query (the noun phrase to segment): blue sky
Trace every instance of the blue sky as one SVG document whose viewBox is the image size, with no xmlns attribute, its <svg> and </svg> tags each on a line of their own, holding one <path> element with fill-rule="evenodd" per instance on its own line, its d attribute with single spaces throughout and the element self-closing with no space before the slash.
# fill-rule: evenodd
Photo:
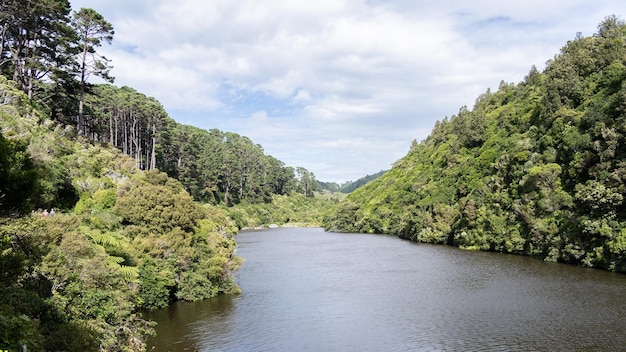
<svg viewBox="0 0 626 352">
<path fill-rule="evenodd" d="M 299 0 L 70 0 L 73 8 L 90 7 L 101 13 L 116 28 L 113 44 L 100 49 L 112 62 L 117 85 L 127 85 L 158 99 L 175 121 L 207 129 L 215 128 L 241 134 L 264 147 L 265 152 L 292 166 L 302 166 L 313 172 L 318 180 L 342 183 L 385 169 L 406 154 L 413 140 L 421 141 L 429 134 L 436 121 L 455 114 L 464 105 L 471 108 L 477 96 L 489 88 L 495 91 L 501 81 L 519 83 L 534 64 L 539 69 L 579 32 L 586 36 L 594 34 L 598 25 L 608 14 L 626 18 L 626 1 L 534 0 L 508 2 L 496 1 L 330 0 L 303 1 Z"/>
</svg>

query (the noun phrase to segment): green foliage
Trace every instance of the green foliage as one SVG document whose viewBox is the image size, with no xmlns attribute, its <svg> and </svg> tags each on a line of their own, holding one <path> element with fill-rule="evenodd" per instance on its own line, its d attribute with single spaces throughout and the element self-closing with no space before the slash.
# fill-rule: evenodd
<svg viewBox="0 0 626 352">
<path fill-rule="evenodd" d="M 534 66 L 524 81 L 516 85 L 502 82 L 496 92 L 488 91 L 477 99 L 473 109 L 461 108 L 458 114 L 437 123 L 430 136 L 421 143 L 414 143 L 409 153 L 379 178 L 354 191 L 323 220 L 327 230 L 388 233 L 423 242 L 452 244 L 468 250 L 487 250 L 530 255 L 549 261 L 559 261 L 620 271 L 625 271 L 624 232 L 626 217 L 623 202 L 626 191 L 626 73 L 626 24 L 615 16 L 609 16 L 599 25 L 597 35 L 570 40 L 541 73 Z"/>
<path fill-rule="evenodd" d="M 284 195 L 293 192 L 307 193 L 310 197 L 316 189 L 317 183 L 313 174 L 304 168 L 294 168 L 285 166 L 282 162 L 264 153 L 261 146 L 253 143 L 249 138 L 230 132 L 223 132 L 216 129 L 205 130 L 191 126 L 179 124 L 169 118 L 161 105 L 153 98 L 148 97 L 128 87 L 117 88 L 111 85 L 99 85 L 94 88 L 94 95 L 86 95 L 85 102 L 91 116 L 97 117 L 91 124 L 98 135 L 99 140 L 114 145 L 124 153 L 135 159 L 135 164 L 141 169 L 148 170 L 159 169 L 181 182 L 185 190 L 196 200 L 211 204 L 223 204 L 229 206 L 240 202 L 257 203 L 269 203 L 273 195 Z M 300 171 L 296 177 L 296 169 Z"/>
<path fill-rule="evenodd" d="M 37 176 L 37 171 L 32 161 L 26 152 L 26 143 L 19 140 L 7 140 L 0 133 L 0 214 L 5 215 L 13 213 L 25 213 L 31 210 L 34 204 L 32 199 L 36 188 Z"/>
<path fill-rule="evenodd" d="M 194 227 L 198 219 L 203 216 L 201 207 L 183 190 L 181 186 L 163 174 L 157 177 L 153 177 L 158 173 L 151 171 L 145 173 L 145 180 L 140 177 L 131 179 L 121 184 L 118 189 L 118 195 L 114 211 L 121 216 L 124 223 L 132 225 L 143 225 L 149 230 L 164 232 L 177 228 L 188 231 Z"/>
<path fill-rule="evenodd" d="M 153 324 L 142 319 L 138 310 L 165 307 L 173 299 L 196 300 L 211 297 L 217 294 L 240 292 L 231 275 L 242 261 L 234 255 L 236 247 L 233 234 L 237 229 L 222 209 L 197 204 L 179 182 L 156 170 L 141 172 L 135 161 L 110 146 L 89 143 L 39 115 L 20 99 L 21 94 L 13 92 L 6 82 L 0 82 L 0 91 L 15 97 L 10 106 L 0 106 L 3 116 L 0 122 L 3 133 L 0 137 L 0 164 L 2 213 L 0 219 L 0 293 L 4 299 L 0 306 L 0 347 L 16 350 L 42 351 L 46 350 L 81 351 L 144 351 L 146 337 L 153 333 Z M 44 217 L 39 211 L 27 216 L 29 209 L 56 207 L 56 215 Z"/>
<path fill-rule="evenodd" d="M 141 284 L 139 291 L 139 295 L 143 306 L 150 309 L 164 307 L 169 304 L 170 288 L 166 286 L 167 282 L 161 277 L 156 263 L 154 259 L 148 257 L 142 264 L 139 269 L 139 280 Z"/>
<path fill-rule="evenodd" d="M 294 193 L 290 195 L 274 195 L 271 203 L 257 204 L 242 203 L 226 209 L 230 218 L 235 222 L 236 226 L 240 229 L 266 227 L 273 224 L 277 225 L 320 226 L 323 218 L 329 208 L 338 202 L 338 198 L 334 195 L 325 195 L 319 194 L 314 197 L 309 197 L 303 194 L 298 193 Z"/>
<path fill-rule="evenodd" d="M 336 205 L 331 214 L 327 215 L 324 219 L 324 229 L 330 231 L 356 232 L 357 230 L 355 226 L 357 219 L 357 212 L 359 208 L 358 204 L 354 202 L 349 202 L 345 201 Z"/>
<path fill-rule="evenodd" d="M 84 9 L 71 13 L 68 1 L 8 1 L 0 6 L 3 45 L 0 51 L 0 267 L 0 294 L 6 299 L 0 305 L 0 346 L 16 350 L 115 351 L 137 351 L 145 349 L 145 337 L 152 333 L 152 324 L 140 318 L 139 309 L 164 307 L 173 299 L 194 300 L 240 291 L 231 275 L 242 262 L 235 254 L 237 226 L 256 222 L 264 204 L 274 207 L 266 221 L 289 209 L 279 222 L 318 223 L 328 200 L 312 198 L 318 184 L 313 174 L 304 168 L 295 169 L 270 156 L 246 137 L 216 130 L 207 131 L 174 123 L 159 102 L 128 87 L 87 84 L 90 73 L 111 81 L 109 61 L 96 52 L 97 46 L 112 39 L 113 29 L 96 10 Z M 242 215 L 236 225 L 222 208 L 195 203 L 194 199 L 209 204 L 240 205 L 247 211 L 254 208 L 255 215 Z M 44 216 L 50 208 L 56 209 L 55 216 Z"/>
<path fill-rule="evenodd" d="M 5 334 L 0 334 L 0 345 L 16 350 L 22 350 L 22 346 L 34 351 L 49 350 L 71 350 L 76 349 L 97 350 L 97 337 L 95 332 L 84 326 L 77 324 L 57 305 L 53 301 L 54 297 L 53 293 L 55 280 L 43 274 L 42 269 L 47 266 L 47 259 L 63 241 L 63 237 L 72 232 L 72 228 L 76 225 L 76 217 L 58 217 L 47 219 L 33 217 L 17 219 L 2 219 L 0 226 L 0 236 L 3 240 L 0 257 L 3 273 L 0 284 L 0 293 L 3 297 L 3 301 L 0 305 L 0 324 Z"/>
<path fill-rule="evenodd" d="M 349 181 L 339 185 L 333 182 L 318 182 L 321 190 L 331 192 L 339 192 L 347 194 L 377 178 L 384 174 L 386 171 L 383 170 L 379 172 L 372 175 L 367 175 L 355 181 Z"/>
</svg>

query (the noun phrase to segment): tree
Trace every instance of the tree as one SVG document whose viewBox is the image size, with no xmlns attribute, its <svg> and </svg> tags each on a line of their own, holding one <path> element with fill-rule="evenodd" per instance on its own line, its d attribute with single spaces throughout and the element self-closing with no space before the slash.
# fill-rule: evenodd
<svg viewBox="0 0 626 352">
<path fill-rule="evenodd" d="M 102 45 L 103 40 L 110 44 L 113 38 L 114 31 L 112 25 L 104 19 L 102 15 L 90 8 L 82 8 L 77 12 L 73 12 L 72 25 L 77 35 L 77 40 L 78 52 L 76 57 L 78 66 L 77 74 L 80 78 L 78 115 L 77 128 L 80 133 L 84 132 L 84 98 L 88 79 L 92 74 L 100 77 L 108 82 L 112 83 L 114 78 L 108 74 L 111 68 L 110 61 L 105 57 L 97 54 L 96 48 Z"/>
<path fill-rule="evenodd" d="M 56 71 L 66 69 L 69 63 L 68 58 L 68 40 L 71 36 L 71 30 L 67 24 L 70 7 L 68 0 L 34 0 L 30 1 L 14 0 L 3 0 L 0 6 L 0 68 L 3 74 L 15 81 L 20 89 L 28 94 L 29 99 L 35 98 L 38 92 L 42 91 L 41 84 L 44 79 L 51 79 Z"/>
<path fill-rule="evenodd" d="M 303 167 L 297 167 L 295 172 L 299 175 L 299 180 L 302 193 L 309 197 L 313 197 L 314 192 L 319 190 L 319 185 L 316 179 L 314 174 Z"/>
<path fill-rule="evenodd" d="M 0 133 L 0 215 L 6 215 L 14 213 L 25 213 L 32 208 L 32 197 L 36 186 L 37 172 L 35 167 L 26 150 L 26 142 L 17 139 L 7 140 Z"/>
</svg>

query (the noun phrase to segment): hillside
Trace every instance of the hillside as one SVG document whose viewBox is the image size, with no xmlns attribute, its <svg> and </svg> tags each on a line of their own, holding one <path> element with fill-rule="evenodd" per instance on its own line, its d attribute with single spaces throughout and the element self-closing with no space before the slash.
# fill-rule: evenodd
<svg viewBox="0 0 626 352">
<path fill-rule="evenodd" d="M 264 152 L 261 146 L 235 133 L 201 129 L 174 122 L 157 100 L 128 87 L 89 83 L 86 78 L 94 75 L 112 83 L 109 60 L 98 54 L 98 47 L 113 39 L 113 27 L 93 9 L 72 10 L 68 1 L 10 1 L 0 7 L 1 38 L 0 53 L 0 291 L 0 350 L 57 351 L 144 351 L 146 338 L 153 333 L 153 323 L 142 319 L 141 310 L 164 307 L 174 300 L 196 301 L 217 295 L 240 292 L 231 275 L 243 261 L 235 255 L 237 227 L 256 221 L 256 216 L 231 221 L 226 209 L 239 204 L 261 214 L 279 198 L 278 209 L 293 205 L 290 217 L 280 221 L 318 221 L 320 216 L 309 211 L 312 207 L 323 208 L 312 198 L 318 186 L 314 174 L 303 168 L 288 166 Z"/>
<path fill-rule="evenodd" d="M 544 259 L 624 272 L 626 268 L 626 212 L 623 204 L 626 187 L 626 25 L 615 16 L 609 16 L 599 25 L 597 35 L 570 40 L 540 73 L 534 66 L 520 84 L 501 83 L 496 92 L 487 91 L 477 98 L 473 109 L 462 107 L 456 115 L 438 122 L 427 139 L 413 144 L 409 152 L 381 177 L 354 191 L 325 220 L 325 228 L 329 230 L 392 234 L 419 242 L 447 244 L 473 250 L 485 250 L 528 255 Z"/>
<path fill-rule="evenodd" d="M 293 192 L 312 195 L 316 184 L 315 175 L 304 168 L 287 166 L 281 161 L 265 153 L 262 147 L 244 136 L 230 132 L 224 132 L 217 129 L 206 130 L 192 126 L 180 124 L 172 119 L 157 100 L 128 87 L 118 87 L 106 84 L 93 86 L 85 101 L 86 121 L 83 134 L 88 139 L 113 145 L 136 161 L 138 168 L 145 170 L 158 169 L 177 179 L 196 200 L 206 203 L 230 206 L 243 202 L 250 203 L 270 203 L 273 195 L 285 195 Z M 57 118 L 64 125 L 74 125 L 71 119 Z"/>
<path fill-rule="evenodd" d="M 231 276 L 242 260 L 234 255 L 236 246 L 233 236 L 237 228 L 223 211 L 212 206 L 196 203 L 181 183 L 156 170 L 144 171 L 138 168 L 136 161 L 114 147 L 85 140 L 72 126 L 63 126 L 45 117 L 38 105 L 15 87 L 13 83 L 0 76 L 0 227 L 0 296 L 0 350 L 57 351 L 145 351 L 145 340 L 152 331 L 152 323 L 141 318 L 140 310 L 166 306 L 173 300 L 197 300 L 240 291 Z"/>
<path fill-rule="evenodd" d="M 371 181 L 376 179 L 383 175 L 386 171 L 383 170 L 379 172 L 371 175 L 367 175 L 355 181 L 342 184 L 340 188 L 339 189 L 340 192 L 345 193 L 350 193 L 360 187 L 366 184 Z"/>
<path fill-rule="evenodd" d="M 356 189 L 379 177 L 385 173 L 385 170 L 382 170 L 377 173 L 371 175 L 367 175 L 362 177 L 355 181 L 349 181 L 345 182 L 340 185 L 334 182 L 318 182 L 320 186 L 321 190 L 332 192 L 340 192 L 346 194 L 350 193 Z"/>
<path fill-rule="evenodd" d="M 175 122 L 156 99 L 145 95 L 130 87 L 117 87 L 113 85 L 114 79 L 111 75 L 112 62 L 100 53 L 100 47 L 113 41 L 115 30 L 96 10 L 87 8 L 73 9 L 68 1 L 51 1 L 38 0 L 28 1 L 8 0 L 1 3 L 0 11 L 0 75 L 10 80 L 12 85 L 37 106 L 40 115 L 47 118 L 63 128 L 71 127 L 76 135 L 91 141 L 112 145 L 133 159 L 140 170 L 161 170 L 177 180 L 194 199 L 206 203 L 230 206 L 241 202 L 254 203 L 270 202 L 273 195 L 282 195 L 297 192 L 311 196 L 317 186 L 314 174 L 301 167 L 290 167 L 264 152 L 263 148 L 246 137 L 213 129 L 209 131 Z M 98 77 L 109 84 L 91 84 L 90 78 Z"/>
</svg>

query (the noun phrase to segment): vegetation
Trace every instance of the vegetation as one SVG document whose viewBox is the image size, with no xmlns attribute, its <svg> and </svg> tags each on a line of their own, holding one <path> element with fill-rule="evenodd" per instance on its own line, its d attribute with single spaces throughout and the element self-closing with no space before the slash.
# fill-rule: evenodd
<svg viewBox="0 0 626 352">
<path fill-rule="evenodd" d="M 108 74 L 112 66 L 108 59 L 98 54 L 97 50 L 100 46 L 113 40 L 114 28 L 97 11 L 84 8 L 72 12 L 68 0 L 40 0 L 32 1 L 6 0 L 0 7 L 0 74 L 13 81 L 16 87 L 37 103 L 40 113 L 63 126 L 72 126 L 78 135 L 93 141 L 107 143 L 116 147 L 134 159 L 139 169 L 146 170 L 159 169 L 180 181 L 185 189 L 198 201 L 214 204 L 234 205 L 242 201 L 253 203 L 270 202 L 274 194 L 282 195 L 297 191 L 311 197 L 318 187 L 314 174 L 301 167 L 288 167 L 278 160 L 265 154 L 261 146 L 240 135 L 213 129 L 209 131 L 178 124 L 169 117 L 159 102 L 128 87 L 116 87 L 108 84 L 94 85 L 88 82 L 89 77 L 98 76 L 112 83 L 114 78 Z"/>
<path fill-rule="evenodd" d="M 408 155 L 396 163 L 392 170 L 342 186 L 343 191 L 364 183 L 344 200 L 318 192 L 337 185 L 319 183 L 308 169 L 285 166 L 246 137 L 213 129 L 208 131 L 174 122 L 156 99 L 147 97 L 131 88 L 89 84 L 90 74 L 112 82 L 109 60 L 97 54 L 97 47 L 112 40 L 114 28 L 92 8 L 72 12 L 68 0 L 5 0 L 0 5 L 0 265 L 0 350 L 59 351 L 144 351 L 146 338 L 152 331 L 152 323 L 141 319 L 140 310 L 167 306 L 172 300 L 197 300 L 240 290 L 230 275 L 240 264 L 233 235 L 238 229 L 276 224 L 323 225 L 332 230 L 389 233 L 418 241 L 451 244 L 466 248 L 526 254 L 548 259 L 626 272 L 626 213 L 623 209 L 626 172 L 626 25 L 613 15 L 600 24 L 597 35 L 571 40 L 540 74 L 534 67 L 520 85 L 502 83 L 497 92 L 480 95 L 472 111 L 462 107 L 458 114 L 437 124 L 427 140 L 413 145 Z M 333 206 L 333 212 L 324 217 L 323 210 Z"/>
<path fill-rule="evenodd" d="M 314 197 L 308 197 L 302 194 L 296 193 L 289 195 L 275 195 L 271 203 L 261 204 L 251 204 L 241 203 L 237 205 L 226 209 L 229 216 L 236 224 L 239 229 L 246 229 L 267 227 L 271 225 L 311 227 L 319 227 L 322 225 L 323 217 L 327 210 L 337 204 L 343 197 L 339 194 L 318 194 Z"/>
<path fill-rule="evenodd" d="M 297 192 L 311 196 L 317 188 L 314 174 L 302 167 L 293 168 L 265 153 L 260 145 L 253 143 L 250 139 L 231 132 L 223 132 L 216 129 L 206 130 L 177 123 L 169 117 L 159 102 L 128 87 L 119 88 L 111 85 L 100 85 L 92 87 L 93 94 L 86 96 L 85 132 L 89 139 L 109 143 L 134 159 L 138 168 L 145 170 L 159 169 L 181 182 L 186 190 L 198 201 L 213 204 L 233 205 L 243 201 L 250 203 L 268 203 L 274 194 L 281 195 Z"/>
<path fill-rule="evenodd" d="M 95 75 L 112 82 L 110 61 L 97 53 L 97 47 L 112 40 L 114 32 L 111 24 L 93 9 L 71 11 L 68 0 L 7 1 L 0 4 L 0 201 L 0 341 L 0 350 L 57 351 L 144 351 L 146 337 L 153 332 L 152 323 L 142 319 L 139 310 L 164 307 L 174 300 L 198 300 L 240 290 L 231 277 L 242 261 L 234 255 L 236 244 L 233 237 L 242 221 L 232 222 L 225 209 L 236 204 L 261 209 L 263 205 L 284 209 L 291 200 L 283 195 L 294 194 L 292 208 L 311 209 L 318 186 L 314 175 L 306 169 L 288 167 L 243 136 L 216 130 L 207 131 L 173 122 L 159 102 L 128 87 L 89 84 L 88 78 Z M 303 223 L 319 221 L 319 214 L 291 212 L 292 218 Z M 278 198 L 277 205 L 268 204 Z"/>
<path fill-rule="evenodd" d="M 236 245 L 233 236 L 237 229 L 225 212 L 212 206 L 196 203 L 179 182 L 156 170 L 144 171 L 137 168 L 135 161 L 114 148 L 78 138 L 74 128 L 61 126 L 45 118 L 25 95 L 4 78 L 0 78 L 0 96 L 5 97 L 0 109 L 0 181 L 0 282 L 0 349 L 39 351 L 47 350 L 64 351 L 139 351 L 145 349 L 145 339 L 152 331 L 152 323 L 142 319 L 138 310 L 166 306 L 172 299 L 197 300 L 239 290 L 231 275 L 242 261 L 234 255 Z"/>
<path fill-rule="evenodd" d="M 356 189 L 366 184 L 371 181 L 376 179 L 383 175 L 386 171 L 383 170 L 379 172 L 372 175 L 367 175 L 355 181 L 348 181 L 340 185 L 334 182 L 318 182 L 321 190 L 331 192 L 340 192 L 346 194 L 350 193 Z"/>
<path fill-rule="evenodd" d="M 478 98 L 472 110 L 462 107 L 458 114 L 437 123 L 429 137 L 421 143 L 414 142 L 408 154 L 396 163 L 392 169 L 376 180 L 354 191 L 325 218 L 324 227 L 329 230 L 386 233 L 421 242 L 449 244 L 472 250 L 486 250 L 529 255 L 545 259 L 624 272 L 626 268 L 626 213 L 623 205 L 626 188 L 626 26 L 617 16 L 609 16 L 598 27 L 598 33 L 589 37 L 578 36 L 567 43 L 541 73 L 533 67 L 522 83 L 516 84 L 501 83 L 497 92 L 487 91 Z"/>
</svg>

